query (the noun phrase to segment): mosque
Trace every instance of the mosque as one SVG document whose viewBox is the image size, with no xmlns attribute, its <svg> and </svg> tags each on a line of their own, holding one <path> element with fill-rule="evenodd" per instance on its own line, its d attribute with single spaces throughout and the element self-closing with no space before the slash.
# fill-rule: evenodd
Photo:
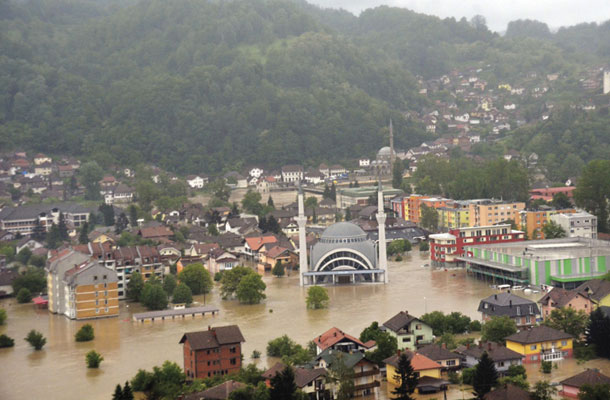
<svg viewBox="0 0 610 400">
<path fill-rule="evenodd" d="M 381 184 L 379 184 L 377 222 L 378 220 L 379 238 L 378 245 L 368 238 L 366 233 L 358 226 L 349 222 L 339 222 L 328 227 L 322 234 L 318 242 L 307 251 L 305 226 L 307 219 L 304 213 L 304 198 L 302 190 L 299 190 L 298 199 L 298 214 L 296 221 L 299 227 L 299 250 L 300 286 L 327 284 L 384 283 L 388 282 L 385 227 L 386 216 L 383 204 L 383 194 Z"/>
</svg>

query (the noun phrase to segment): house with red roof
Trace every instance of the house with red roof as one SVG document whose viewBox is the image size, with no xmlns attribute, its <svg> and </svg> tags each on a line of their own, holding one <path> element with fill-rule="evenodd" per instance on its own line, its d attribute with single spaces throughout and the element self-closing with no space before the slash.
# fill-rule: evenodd
<svg viewBox="0 0 610 400">
<path fill-rule="evenodd" d="M 317 355 L 328 349 L 336 350 L 348 353 L 356 351 L 362 352 L 366 350 L 369 350 L 376 345 L 375 341 L 369 341 L 364 343 L 357 338 L 346 333 L 335 327 L 334 327 L 313 339 L 313 341 L 316 345 Z"/>
<path fill-rule="evenodd" d="M 245 254 L 257 260 L 259 259 L 259 252 L 265 244 L 275 243 L 279 242 L 278 238 L 272 234 L 265 234 L 263 235 L 258 235 L 245 238 L 246 244 L 245 242 L 244 250 Z"/>
</svg>

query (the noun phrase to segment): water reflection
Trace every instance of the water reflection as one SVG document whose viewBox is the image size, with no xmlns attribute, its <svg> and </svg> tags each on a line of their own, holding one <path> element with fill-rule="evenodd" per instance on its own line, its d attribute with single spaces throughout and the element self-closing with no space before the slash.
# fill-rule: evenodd
<svg viewBox="0 0 610 400">
<path fill-rule="evenodd" d="M 330 307 L 324 310 L 307 310 L 305 305 L 306 289 L 298 288 L 298 276 L 294 273 L 283 278 L 265 277 L 267 300 L 261 305 L 241 306 L 235 301 L 222 301 L 216 292 L 206 296 L 206 303 L 217 305 L 221 314 L 211 317 L 138 324 L 131 321 L 131 313 L 144 311 L 138 304 L 121 304 L 119 318 L 81 322 L 70 321 L 63 317 L 36 310 L 29 305 L 18 305 L 12 299 L 1 302 L 9 314 L 9 319 L 0 331 L 14 338 L 16 346 L 11 349 L 0 349 L 0 397 L 4 400 L 27 398 L 82 399 L 85 392 L 87 399 L 109 399 L 117 383 L 131 378 L 140 368 L 148 369 L 168 359 L 182 364 L 181 346 L 177 343 L 184 332 L 206 329 L 208 325 L 238 324 L 246 339 L 243 352 L 245 362 L 256 362 L 261 369 L 274 360 L 267 360 L 265 354 L 266 345 L 269 339 L 285 334 L 304 345 L 315 336 L 334 326 L 356 335 L 373 321 L 383 322 L 402 309 L 416 315 L 435 310 L 463 312 L 473 318 L 479 318 L 477 311 L 479 300 L 495 292 L 484 283 L 471 279 L 461 270 L 434 270 L 420 267 L 427 262 L 425 256 L 414 253 L 400 263 L 390 262 L 390 285 L 343 286 L 329 287 Z M 599 366 L 605 374 L 610 374 L 609 362 L 595 361 L 585 365 L 578 365 L 575 360 L 563 361 L 560 368 L 545 378 L 557 381 L 581 371 L 587 366 Z M 41 352 L 34 352 L 23 339 L 31 329 L 37 329 L 47 337 L 47 344 Z M 92 323 L 96 336 L 94 342 L 76 343 L 73 336 L 84 323 Z M 85 354 L 93 348 L 105 357 L 99 370 L 87 370 L 85 363 Z M 462 399 L 462 393 L 457 389 L 448 392 L 448 399 Z M 538 380 L 537 366 L 528 367 L 528 374 Z M 254 349 L 263 353 L 260 360 L 250 359 Z M 385 394 L 393 390 L 384 384 L 380 393 Z M 203 296 L 196 296 L 195 301 L 203 303 Z M 443 398 L 438 395 L 421 398 Z M 541 295 L 531 295 L 535 301 Z"/>
</svg>

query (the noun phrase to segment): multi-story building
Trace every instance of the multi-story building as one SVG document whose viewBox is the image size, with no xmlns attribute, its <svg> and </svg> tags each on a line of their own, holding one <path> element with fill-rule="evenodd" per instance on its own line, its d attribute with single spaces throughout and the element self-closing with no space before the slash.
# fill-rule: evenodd
<svg viewBox="0 0 610 400">
<path fill-rule="evenodd" d="M 377 195 L 378 188 L 374 186 L 368 186 L 370 187 L 347 188 L 338 189 L 336 202 L 338 207 L 344 209 L 356 205 L 361 205 L 365 206 L 369 204 L 369 200 Z M 384 203 L 389 205 L 391 200 L 398 195 L 403 194 L 402 190 L 384 187 L 383 190 Z"/>
<path fill-rule="evenodd" d="M 529 192 L 530 196 L 530 200 L 535 200 L 540 199 L 544 200 L 548 202 L 552 201 L 555 195 L 560 194 L 565 194 L 569 199 L 573 199 L 573 193 L 576 187 L 572 186 L 561 186 L 563 187 L 558 187 L 531 189 Z"/>
<path fill-rule="evenodd" d="M 494 317 L 507 316 L 514 321 L 518 329 L 528 328 L 536 325 L 540 312 L 536 303 L 530 300 L 522 298 L 511 293 L 504 292 L 489 296 L 481 301 L 478 310 L 482 315 L 482 321 L 486 322 L 490 320 Z"/>
<path fill-rule="evenodd" d="M 303 180 L 304 176 L 304 172 L 302 166 L 296 165 L 287 165 L 281 168 L 281 178 L 284 183 L 290 183 L 299 182 Z"/>
<path fill-rule="evenodd" d="M 517 285 L 553 286 L 571 289 L 588 280 L 599 278 L 607 272 L 610 260 L 610 243 L 605 241 L 581 238 L 564 238 L 521 242 L 490 244 L 479 246 L 466 245 L 464 257 L 458 257 L 459 261 L 466 262 L 468 272 L 478 277 L 490 280 L 497 283 L 507 283 Z"/>
<path fill-rule="evenodd" d="M 42 204 L 14 207 L 6 207 L 0 211 L 0 230 L 5 230 L 14 233 L 19 233 L 23 235 L 29 235 L 33 233 L 36 226 L 41 225 L 48 231 L 53 224 L 59 224 L 60 214 L 63 214 L 66 225 L 76 228 L 80 227 L 83 223 L 89 220 L 90 210 L 75 203 L 60 203 L 58 204 Z"/>
<path fill-rule="evenodd" d="M 438 228 L 442 231 L 470 226 L 469 209 L 468 205 L 463 202 L 456 202 L 447 207 L 441 207 L 437 209 L 439 216 L 439 221 Z"/>
<path fill-rule="evenodd" d="M 47 273 L 47 278 L 48 308 L 50 312 L 57 314 L 64 314 L 67 308 L 64 283 L 63 278 L 66 272 L 76 265 L 81 265 L 89 260 L 90 256 L 81 252 L 70 249 L 65 249 L 47 260 L 45 269 Z"/>
<path fill-rule="evenodd" d="M 411 315 L 406 311 L 401 311 L 383 324 L 389 334 L 397 338 L 398 350 L 408 349 L 413 351 L 422 346 L 433 343 L 434 339 L 432 328 L 418 318 Z"/>
<path fill-rule="evenodd" d="M 577 213 L 556 214 L 550 215 L 550 220 L 562 227 L 568 237 L 582 237 L 586 238 L 597 239 L 597 217 L 587 212 L 575 212 Z"/>
<path fill-rule="evenodd" d="M 523 330 L 505 338 L 507 348 L 516 352 L 524 356 L 524 363 L 533 363 L 541 361 L 555 361 L 572 357 L 573 347 L 573 336 L 567 333 L 549 327 L 544 325 L 540 325 L 527 330 Z"/>
<path fill-rule="evenodd" d="M 500 200 L 490 199 L 481 199 L 479 200 L 473 200 L 469 201 L 469 221 L 471 226 L 486 226 L 493 225 L 511 220 L 516 221 L 520 211 L 525 209 L 525 202 L 504 202 Z"/>
<path fill-rule="evenodd" d="M 242 364 L 241 355 L 242 357 L 241 345 L 245 340 L 238 326 L 235 325 L 219 327 L 208 327 L 208 330 L 184 333 L 179 343 L 183 345 L 184 369 L 186 375 L 188 379 L 203 379 L 220 375 L 226 375 L 238 372 Z"/>
<path fill-rule="evenodd" d="M 405 219 L 412 222 L 416 223 L 416 224 L 420 222 L 422 204 L 432 208 L 439 209 L 437 208 L 447 207 L 447 204 L 452 202 L 452 200 L 438 197 L 427 196 L 425 195 L 414 194 L 404 198 Z"/>
<path fill-rule="evenodd" d="M 470 246 L 497 243 L 523 241 L 525 237 L 524 232 L 520 231 L 512 230 L 510 223 L 490 226 L 465 227 L 457 229 L 451 229 L 448 233 L 434 234 L 429 236 L 430 246 L 430 258 L 434 266 L 444 266 L 458 262 L 457 257 L 462 257 L 464 254 L 464 246 Z"/>
<path fill-rule="evenodd" d="M 555 214 L 569 214 L 578 212 L 574 209 L 565 209 L 559 210 L 546 206 L 542 206 L 537 209 L 523 209 L 519 211 L 518 215 L 514 220 L 518 227 L 527 233 L 527 238 L 532 239 L 544 239 L 544 235 L 542 228 L 550 219 L 551 216 Z"/>
<path fill-rule="evenodd" d="M 589 314 L 593 311 L 595 304 L 593 300 L 585 293 L 581 293 L 576 290 L 568 290 L 561 288 L 554 288 L 545 294 L 538 302 L 541 307 L 541 312 L 544 319 L 549 318 L 554 309 L 570 308 L 576 311 L 582 311 Z"/>
<path fill-rule="evenodd" d="M 372 396 L 372 398 L 377 398 L 381 381 L 381 375 L 380 370 L 376 363 L 368 359 L 364 352 L 357 351 L 345 352 L 329 348 L 317 355 L 313 365 L 318 368 L 330 369 L 334 368 L 334 363 L 341 363 L 344 367 L 353 371 L 352 377 L 353 385 L 353 397 L 356 398 L 366 396 Z M 330 398 L 336 398 L 336 392 L 339 388 L 338 385 L 333 385 L 333 396 Z"/>
</svg>

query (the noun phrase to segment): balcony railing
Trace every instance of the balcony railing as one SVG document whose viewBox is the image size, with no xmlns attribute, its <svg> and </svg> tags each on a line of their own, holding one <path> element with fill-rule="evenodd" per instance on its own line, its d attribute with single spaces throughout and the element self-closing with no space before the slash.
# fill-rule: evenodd
<svg viewBox="0 0 610 400">
<path fill-rule="evenodd" d="M 376 369 L 361 372 L 357 373 L 354 374 L 354 379 L 360 378 L 363 377 L 375 375 L 379 374 L 380 372 L 378 368 L 374 368 Z"/>
</svg>

